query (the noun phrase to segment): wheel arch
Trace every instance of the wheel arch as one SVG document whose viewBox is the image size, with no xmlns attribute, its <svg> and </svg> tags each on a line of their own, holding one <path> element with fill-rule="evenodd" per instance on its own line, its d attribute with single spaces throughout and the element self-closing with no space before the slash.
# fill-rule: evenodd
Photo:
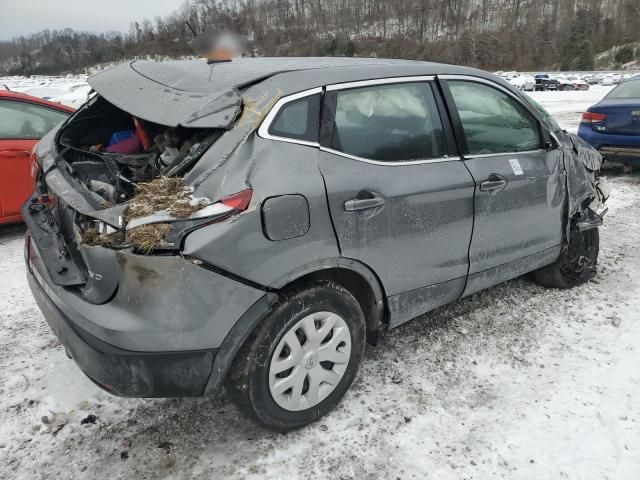
<svg viewBox="0 0 640 480">
<path fill-rule="evenodd" d="M 346 289 L 356 298 L 364 313 L 367 330 L 366 339 L 369 344 L 376 345 L 381 332 L 388 326 L 389 312 L 384 289 L 377 275 L 368 267 L 357 260 L 341 257 L 342 258 L 323 259 L 308 265 L 288 277 L 288 281 L 273 287 L 241 317 L 224 339 L 214 359 L 210 376 L 203 394 L 210 395 L 219 391 L 237 354 L 260 323 L 271 311 L 280 293 L 306 282 L 325 280 L 333 281 Z"/>
<path fill-rule="evenodd" d="M 376 345 L 381 332 L 388 324 L 389 317 L 386 299 L 382 284 L 376 274 L 362 263 L 352 259 L 340 258 L 334 263 L 329 264 L 322 268 L 311 270 L 294 278 L 284 286 L 283 290 L 292 288 L 305 282 L 321 281 L 332 281 L 340 285 L 351 293 L 359 303 L 365 317 L 367 329 L 367 342 L 372 345 Z"/>
</svg>

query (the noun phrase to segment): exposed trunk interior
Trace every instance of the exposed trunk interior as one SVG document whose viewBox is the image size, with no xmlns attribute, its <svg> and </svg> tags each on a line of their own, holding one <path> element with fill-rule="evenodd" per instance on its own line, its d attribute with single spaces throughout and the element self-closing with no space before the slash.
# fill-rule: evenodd
<svg viewBox="0 0 640 480">
<path fill-rule="evenodd" d="M 98 196 L 105 208 L 124 202 L 132 198 L 139 183 L 148 182 L 161 176 L 182 176 L 192 167 L 206 150 L 221 134 L 222 130 L 170 127 L 143 121 L 116 107 L 98 95 L 87 104 L 61 131 L 57 139 L 59 152 L 67 164 L 71 174 L 82 182 L 93 194 Z"/>
</svg>

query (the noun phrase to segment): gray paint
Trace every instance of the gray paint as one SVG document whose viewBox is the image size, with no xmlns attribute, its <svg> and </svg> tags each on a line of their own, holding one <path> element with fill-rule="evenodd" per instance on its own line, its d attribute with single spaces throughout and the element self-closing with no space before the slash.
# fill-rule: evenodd
<svg viewBox="0 0 640 480">
<path fill-rule="evenodd" d="M 240 316 L 264 295 L 263 291 L 255 289 L 195 265 L 179 257 L 151 257 L 131 254 L 125 251 L 117 251 L 115 259 L 121 270 L 120 281 L 117 293 L 111 301 L 102 305 L 93 305 L 72 290 L 53 285 L 36 249 L 31 255 L 31 263 L 38 282 L 61 311 L 82 329 L 107 343 L 126 350 L 143 352 L 182 351 L 217 348 Z"/>
<path fill-rule="evenodd" d="M 300 271 L 305 271 L 308 265 L 316 265 L 320 259 L 333 259 L 340 256 L 327 206 L 325 189 L 317 162 L 318 150 L 304 146 L 282 142 L 275 142 L 254 136 L 237 151 L 237 160 L 216 171 L 215 177 L 210 179 L 211 184 L 223 181 L 224 189 L 230 193 L 244 189 L 240 185 L 251 185 L 254 193 L 250 209 L 228 222 L 213 224 L 199 229 L 188 235 L 184 245 L 184 253 L 262 285 L 271 287 L 288 283 Z M 310 227 L 306 235 L 276 242 L 271 241 L 265 235 L 262 228 L 261 205 L 264 199 L 285 194 L 303 194 L 308 202 Z M 237 183 L 235 187 L 230 186 L 232 176 Z"/>
<path fill-rule="evenodd" d="M 470 274 L 496 267 L 561 244 L 563 236 L 563 216 L 565 196 L 565 176 L 562 161 L 563 157 L 561 148 L 548 152 L 543 150 L 529 153 L 510 154 L 468 159 L 464 162 L 473 176 L 480 182 L 493 174 L 498 174 L 508 182 L 502 191 L 486 192 L 477 187 L 475 193 L 475 220 L 473 238 L 469 252 L 470 260 Z M 508 161 L 516 158 L 522 168 L 523 174 L 517 176 Z"/>
<path fill-rule="evenodd" d="M 412 165 L 386 165 L 370 164 L 321 151 L 319 163 L 326 185 L 330 207 L 342 255 L 359 260 L 370 267 L 380 278 L 389 296 L 465 276 L 468 268 L 468 250 L 473 224 L 473 179 L 460 160 Z M 378 208 L 357 212 L 345 212 L 345 202 L 358 197 L 361 191 L 369 191 L 384 199 L 386 204 Z"/>
<path fill-rule="evenodd" d="M 507 83 L 485 72 L 467 68 L 419 62 L 359 59 L 248 59 L 208 68 L 201 62 L 157 64 L 149 61 L 127 64 L 93 78 L 92 85 L 107 99 L 142 118 L 170 125 L 187 124 L 225 128 L 239 94 L 247 106 L 233 128 L 224 133 L 184 178 L 198 196 L 215 200 L 251 187 L 254 195 L 248 210 L 228 220 L 200 228 L 186 236 L 183 254 L 207 264 L 205 269 L 179 256 L 142 256 L 119 250 L 111 259 L 81 249 L 87 263 L 119 271 L 116 297 L 102 305 L 92 305 L 72 290 L 54 286 L 37 258 L 33 261 L 39 280 L 52 300 L 77 324 L 103 341 L 125 348 L 143 351 L 170 351 L 220 348 L 224 355 L 215 360 L 210 386 L 219 385 L 241 343 L 270 309 L 273 299 L 263 290 L 278 291 L 304 275 L 333 268 L 356 272 L 371 285 L 375 299 L 370 325 L 378 326 L 384 315 L 392 327 L 440 305 L 555 261 L 563 243 L 563 228 L 593 194 L 599 159 L 569 136 L 560 135 L 561 148 L 517 155 L 524 172 L 521 177 L 508 170 L 510 155 L 481 158 L 449 158 L 441 162 L 391 166 L 364 162 L 314 147 L 261 138 L 254 133 L 275 101 L 281 97 L 320 86 L 367 79 L 423 75 L 464 75 L 491 80 L 519 96 Z M 50 135 L 38 148 L 48 169 L 47 184 L 76 210 L 115 225 L 124 206 L 99 210 L 76 183 L 53 166 Z M 477 186 L 492 173 L 500 173 L 508 181 L 502 192 L 482 193 Z M 385 201 L 367 210 L 351 211 L 349 201 L 370 195 Z M 105 299 L 105 291 L 87 283 L 85 295 L 97 304 Z"/>
<path fill-rule="evenodd" d="M 268 198 L 263 202 L 262 211 L 262 221 L 264 234 L 269 240 L 278 241 L 291 239 L 303 236 L 309 231 L 310 223 L 309 206 L 304 196 L 300 195 L 283 195 L 280 196 Z"/>
</svg>

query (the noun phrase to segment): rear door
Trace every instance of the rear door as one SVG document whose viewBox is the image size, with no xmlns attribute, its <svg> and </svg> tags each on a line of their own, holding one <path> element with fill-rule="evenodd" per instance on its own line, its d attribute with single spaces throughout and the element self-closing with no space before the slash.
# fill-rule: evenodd
<svg viewBox="0 0 640 480">
<path fill-rule="evenodd" d="M 329 86 L 325 95 L 319 164 L 326 186 L 330 210 L 342 256 L 359 260 L 370 267 L 379 277 L 389 298 L 392 325 L 414 317 L 430 309 L 458 298 L 464 287 L 468 266 L 468 251 L 473 219 L 473 180 L 456 152 L 445 111 L 436 86 L 427 76 L 410 79 L 389 79 Z"/>
<path fill-rule="evenodd" d="M 57 124 L 67 117 L 68 113 L 45 107 L 30 102 L 2 99 L 0 105 L 0 218 L 7 220 L 19 219 L 20 209 L 29 196 L 33 188 L 29 167 L 30 152 L 39 139 Z"/>
<path fill-rule="evenodd" d="M 475 180 L 475 219 L 473 237 L 469 251 L 470 265 L 470 278 L 465 294 L 514 277 L 543 265 L 557 256 L 562 241 L 565 179 L 561 151 L 558 144 L 551 141 L 548 133 L 520 99 L 507 89 L 490 81 L 471 77 L 442 76 L 444 91 L 466 165 Z"/>
</svg>

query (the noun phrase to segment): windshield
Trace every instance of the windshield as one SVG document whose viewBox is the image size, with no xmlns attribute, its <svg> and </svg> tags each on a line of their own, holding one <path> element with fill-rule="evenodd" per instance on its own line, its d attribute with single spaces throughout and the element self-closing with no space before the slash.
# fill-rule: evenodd
<svg viewBox="0 0 640 480">
<path fill-rule="evenodd" d="M 554 133 L 558 133 L 562 131 L 562 129 L 557 122 L 551 115 L 548 111 L 527 94 L 523 92 L 520 92 L 525 101 L 539 113 L 547 127 L 549 127 Z"/>
<path fill-rule="evenodd" d="M 640 79 L 635 79 L 637 80 L 632 80 L 622 83 L 610 92 L 605 98 L 612 99 L 625 99 L 627 98 L 640 99 Z"/>
</svg>

